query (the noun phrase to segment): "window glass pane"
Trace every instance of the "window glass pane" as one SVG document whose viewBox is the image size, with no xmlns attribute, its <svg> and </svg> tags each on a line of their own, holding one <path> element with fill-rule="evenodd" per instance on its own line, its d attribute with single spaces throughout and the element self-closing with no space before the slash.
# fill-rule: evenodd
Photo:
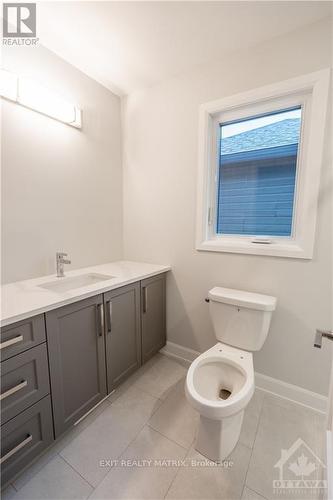
<svg viewBox="0 0 333 500">
<path fill-rule="evenodd" d="M 272 113 L 232 122 L 220 123 L 220 144 L 217 219 L 217 233 L 226 234 L 277 236 L 290 236 L 292 231 L 292 224 L 298 144 L 300 136 L 301 120 L 301 107 Z"/>
</svg>

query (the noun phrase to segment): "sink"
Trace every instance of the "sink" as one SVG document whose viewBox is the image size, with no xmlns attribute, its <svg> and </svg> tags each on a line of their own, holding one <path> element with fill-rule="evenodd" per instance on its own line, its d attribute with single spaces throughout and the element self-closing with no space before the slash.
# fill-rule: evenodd
<svg viewBox="0 0 333 500">
<path fill-rule="evenodd" d="M 114 276 L 105 275 L 94 273 L 90 273 L 72 277 L 64 278 L 59 278 L 55 281 L 46 282 L 37 286 L 51 291 L 60 293 L 91 285 L 114 278 Z"/>
</svg>

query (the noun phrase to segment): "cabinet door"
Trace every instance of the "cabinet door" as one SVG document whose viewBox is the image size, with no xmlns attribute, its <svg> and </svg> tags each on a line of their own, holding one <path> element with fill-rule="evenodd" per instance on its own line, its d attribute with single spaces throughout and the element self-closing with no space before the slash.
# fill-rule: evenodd
<svg viewBox="0 0 333 500">
<path fill-rule="evenodd" d="M 106 380 L 105 357 L 103 295 L 99 295 L 46 313 L 46 325 L 48 344 L 51 386 L 55 428 L 56 438 L 74 423 L 106 396 Z"/>
<path fill-rule="evenodd" d="M 162 348 L 166 342 L 166 305 L 165 282 L 165 275 L 159 275 L 142 281 L 141 282 L 142 308 L 142 314 L 141 318 L 142 326 L 142 362 L 144 363 Z"/>
<path fill-rule="evenodd" d="M 140 287 L 139 283 L 135 283 L 104 294 L 106 325 L 106 352 L 107 370 L 108 392 L 110 392 L 123 381 L 141 365 L 140 304 Z"/>
</svg>

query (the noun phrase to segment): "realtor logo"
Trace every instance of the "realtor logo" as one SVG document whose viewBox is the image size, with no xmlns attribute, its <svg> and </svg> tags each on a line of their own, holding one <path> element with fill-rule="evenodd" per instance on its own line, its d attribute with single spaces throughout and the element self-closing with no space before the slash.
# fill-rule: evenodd
<svg viewBox="0 0 333 500">
<path fill-rule="evenodd" d="M 281 450 L 281 459 L 273 466 L 279 470 L 279 480 L 273 480 L 274 492 L 289 490 L 297 490 L 299 494 L 303 490 L 322 490 L 327 487 L 327 482 L 324 478 L 324 473 L 326 466 L 307 444 L 299 437 L 288 450 Z"/>
<path fill-rule="evenodd" d="M 31 38 L 36 37 L 36 3 L 3 3 L 3 37 L 6 38 L 16 37 L 23 38 Z"/>
</svg>

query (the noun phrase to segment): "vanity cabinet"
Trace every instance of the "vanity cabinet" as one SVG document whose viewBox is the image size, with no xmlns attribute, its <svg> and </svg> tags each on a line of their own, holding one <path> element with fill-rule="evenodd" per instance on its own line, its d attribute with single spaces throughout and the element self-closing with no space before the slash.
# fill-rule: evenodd
<svg viewBox="0 0 333 500">
<path fill-rule="evenodd" d="M 1 335 L 1 361 L 2 379 L 1 384 L 2 420 L 1 435 L 1 482 L 3 487 L 45 450 L 52 442 L 73 425 L 165 345 L 166 341 L 165 306 L 165 273 L 88 298 L 78 301 L 2 328 Z"/>
<path fill-rule="evenodd" d="M 141 366 L 141 346 L 140 323 L 140 283 L 134 283 L 109 292 L 104 294 L 105 314 L 105 331 L 106 353 L 107 380 L 108 394 L 117 386 L 136 370 Z"/>
<path fill-rule="evenodd" d="M 107 395 L 106 380 L 104 334 L 103 295 L 93 297 L 45 313 L 48 348 L 55 434 L 56 438 L 71 426 Z"/>
<path fill-rule="evenodd" d="M 141 319 L 142 341 L 142 362 L 144 363 L 150 359 L 155 354 L 166 344 L 166 282 L 165 275 L 158 275 L 141 281 L 142 312 Z"/>
</svg>

